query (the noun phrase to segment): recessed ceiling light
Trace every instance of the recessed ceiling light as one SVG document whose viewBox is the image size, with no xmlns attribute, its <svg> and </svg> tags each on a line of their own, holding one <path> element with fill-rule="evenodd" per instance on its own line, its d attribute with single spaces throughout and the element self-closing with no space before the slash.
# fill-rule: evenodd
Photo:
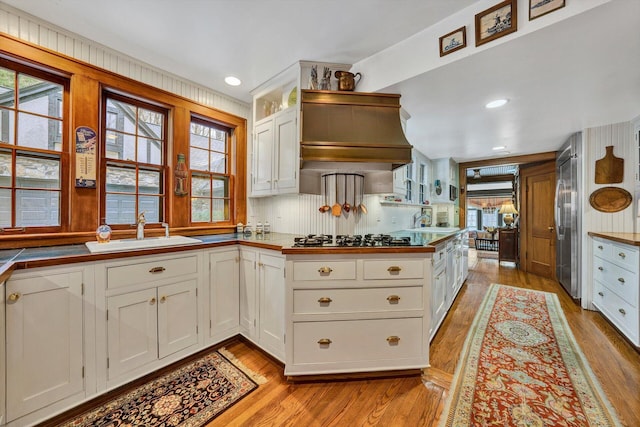
<svg viewBox="0 0 640 427">
<path fill-rule="evenodd" d="M 232 76 L 227 76 L 226 78 L 225 76 L 225 81 L 228 85 L 233 86 L 238 86 L 241 84 L 241 80 L 239 78 Z"/>
<path fill-rule="evenodd" d="M 499 150 L 503 150 L 507 147 L 505 146 L 495 146 L 497 147 L 493 147 L 492 150 L 496 151 Z"/>
<path fill-rule="evenodd" d="M 496 99 L 498 100 L 494 100 L 486 104 L 485 107 L 490 109 L 495 108 L 497 108 L 505 105 L 508 101 L 507 99 Z"/>
</svg>

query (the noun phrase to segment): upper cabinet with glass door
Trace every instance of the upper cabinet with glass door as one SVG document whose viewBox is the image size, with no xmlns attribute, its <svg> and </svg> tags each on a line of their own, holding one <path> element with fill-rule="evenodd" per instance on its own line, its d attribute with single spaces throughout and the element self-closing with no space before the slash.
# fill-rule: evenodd
<svg viewBox="0 0 640 427">
<path fill-rule="evenodd" d="M 300 108 L 300 90 L 310 88 L 312 68 L 315 66 L 320 79 L 325 68 L 333 73 L 337 70 L 348 70 L 351 65 L 300 61 L 264 83 L 252 91 L 253 99 L 253 116 L 254 122 L 251 159 L 251 185 L 250 196 L 255 197 L 299 192 Z M 335 89 L 335 80 L 331 80 Z"/>
</svg>

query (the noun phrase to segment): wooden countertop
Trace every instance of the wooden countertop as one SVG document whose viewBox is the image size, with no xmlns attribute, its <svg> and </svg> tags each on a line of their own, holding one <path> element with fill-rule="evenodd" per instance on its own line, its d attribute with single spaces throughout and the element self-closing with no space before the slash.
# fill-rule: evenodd
<svg viewBox="0 0 640 427">
<path fill-rule="evenodd" d="M 597 237 L 621 243 L 640 247 L 640 233 L 620 232 L 588 232 L 588 235 L 592 237 Z"/>
</svg>

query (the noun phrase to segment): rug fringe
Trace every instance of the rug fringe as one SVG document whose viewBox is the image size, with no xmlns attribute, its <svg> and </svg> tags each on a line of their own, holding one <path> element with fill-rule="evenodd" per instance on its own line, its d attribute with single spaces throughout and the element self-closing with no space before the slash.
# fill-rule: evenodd
<svg viewBox="0 0 640 427">
<path fill-rule="evenodd" d="M 241 370 L 248 376 L 257 384 L 264 384 L 267 382 L 267 378 L 245 366 L 243 362 L 236 358 L 234 354 L 227 350 L 225 346 L 217 350 L 217 351 L 230 361 L 234 365 Z"/>
</svg>

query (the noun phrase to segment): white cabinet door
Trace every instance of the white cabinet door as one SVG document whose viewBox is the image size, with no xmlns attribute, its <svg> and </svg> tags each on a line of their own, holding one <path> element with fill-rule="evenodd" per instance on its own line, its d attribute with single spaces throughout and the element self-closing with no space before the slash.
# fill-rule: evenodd
<svg viewBox="0 0 640 427">
<path fill-rule="evenodd" d="M 83 298 L 82 294 L 83 272 L 81 268 L 71 268 L 55 272 L 45 271 L 16 274 L 6 282 L 7 303 L 5 308 L 6 312 L 7 384 L 7 421 L 11 421 L 21 416 L 75 394 L 80 393 L 84 390 L 83 372 Z"/>
<path fill-rule="evenodd" d="M 158 306 L 157 310 L 158 324 L 158 357 L 162 358 L 198 343 L 197 327 L 198 323 L 197 308 L 197 279 L 192 279 L 163 286 L 157 288 Z"/>
<path fill-rule="evenodd" d="M 209 315 L 210 325 L 209 338 L 216 339 L 223 339 L 227 338 L 225 334 L 236 334 L 239 323 L 239 293 L 240 261 L 238 248 L 226 251 L 213 253 L 209 255 L 210 268 L 209 287 Z"/>
<path fill-rule="evenodd" d="M 393 171 L 393 190 L 394 194 L 400 196 L 404 198 L 406 195 L 406 166 L 402 166 L 397 168 Z"/>
<path fill-rule="evenodd" d="M 276 194 L 294 193 L 298 192 L 297 178 L 299 165 L 299 142 L 296 119 L 296 108 L 289 108 L 276 116 L 274 120 L 274 128 L 275 132 L 274 143 L 274 168 L 275 174 L 273 186 Z"/>
<path fill-rule="evenodd" d="M 252 195 L 268 195 L 272 193 L 272 176 L 274 133 L 274 121 L 271 119 L 255 126 L 254 130 L 253 161 L 252 171 L 253 175 L 252 190 Z"/>
<path fill-rule="evenodd" d="M 157 326 L 157 301 L 156 288 L 143 290 L 114 296 L 107 298 L 108 377 L 112 379 L 157 359 L 158 355 Z"/>
<path fill-rule="evenodd" d="M 259 322 L 260 326 L 259 337 L 260 345 L 275 356 L 284 361 L 285 306 L 284 258 L 280 256 L 272 256 L 264 253 L 260 253 L 259 264 L 259 293 L 260 301 Z"/>
<path fill-rule="evenodd" d="M 432 315 L 431 324 L 430 339 L 432 339 L 439 327 L 441 322 L 446 314 L 447 310 L 446 296 L 447 274 L 446 264 L 444 263 L 434 271 L 432 280 L 431 301 L 431 311 Z"/>
<path fill-rule="evenodd" d="M 256 268 L 257 252 L 250 250 L 240 249 L 240 305 L 239 309 L 240 321 L 240 326 L 243 332 L 247 334 L 250 338 L 257 338 L 256 322 L 257 316 L 257 281 Z"/>
</svg>

